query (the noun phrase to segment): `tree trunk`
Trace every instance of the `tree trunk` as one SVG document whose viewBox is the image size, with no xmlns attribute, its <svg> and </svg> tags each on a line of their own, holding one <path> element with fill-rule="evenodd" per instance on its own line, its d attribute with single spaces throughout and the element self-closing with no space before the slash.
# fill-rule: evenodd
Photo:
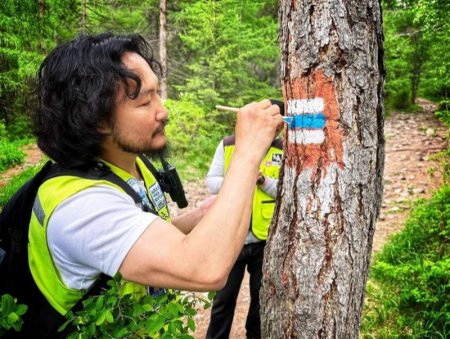
<svg viewBox="0 0 450 339">
<path fill-rule="evenodd" d="M 44 23 L 45 17 L 45 0 L 39 0 L 38 3 L 38 13 L 39 25 L 40 45 L 40 49 L 42 53 L 46 50 L 45 41 L 45 27 L 44 29 L 45 21 Z"/>
<path fill-rule="evenodd" d="M 86 33 L 87 29 L 87 15 L 86 4 L 86 0 L 82 0 L 81 7 L 82 7 L 81 24 L 81 31 L 82 33 Z"/>
<path fill-rule="evenodd" d="M 159 46 L 159 52 L 160 60 L 162 67 L 162 74 L 160 84 L 160 95 L 163 100 L 167 99 L 168 94 L 167 85 L 167 71 L 168 67 L 167 58 L 167 38 L 166 15 L 166 0 L 160 0 L 160 23 Z"/>
<path fill-rule="evenodd" d="M 358 338 L 360 321 L 376 219 L 380 210 L 383 186 L 382 179 L 384 160 L 383 114 L 383 82 L 384 78 L 383 41 L 380 0 L 281 0 L 280 17 L 281 78 L 287 115 L 294 117 L 294 121 L 285 128 L 285 156 L 278 189 L 278 201 L 272 222 L 265 252 L 261 298 L 261 315 L 263 338 Z"/>
<path fill-rule="evenodd" d="M 418 31 L 412 33 L 412 37 L 411 38 L 414 50 L 412 59 L 411 84 L 411 103 L 414 104 L 416 103 L 417 95 L 419 87 L 420 78 L 423 62 L 424 56 L 426 52 L 423 47 L 423 43 L 421 38 L 421 34 L 420 30 L 416 30 Z"/>
</svg>

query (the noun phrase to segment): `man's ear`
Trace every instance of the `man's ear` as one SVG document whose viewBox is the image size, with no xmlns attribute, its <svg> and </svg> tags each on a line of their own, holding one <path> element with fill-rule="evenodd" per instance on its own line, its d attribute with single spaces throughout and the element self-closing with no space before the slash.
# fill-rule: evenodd
<svg viewBox="0 0 450 339">
<path fill-rule="evenodd" d="M 105 122 L 100 122 L 97 128 L 97 131 L 102 134 L 107 135 L 111 134 L 112 128 L 109 124 Z"/>
</svg>

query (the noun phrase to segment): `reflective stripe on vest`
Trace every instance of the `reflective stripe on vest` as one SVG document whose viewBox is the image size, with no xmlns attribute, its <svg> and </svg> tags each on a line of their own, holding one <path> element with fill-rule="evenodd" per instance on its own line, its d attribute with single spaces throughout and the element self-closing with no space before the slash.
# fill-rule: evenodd
<svg viewBox="0 0 450 339">
<path fill-rule="evenodd" d="M 256 189 L 253 197 L 252 218 L 252 222 L 251 229 L 256 238 L 263 240 L 267 240 L 268 231 L 273 215 L 275 204 L 275 199 L 256 186 Z M 280 139 L 276 139 L 272 144 L 260 165 L 259 171 L 265 176 L 275 179 L 279 179 L 279 174 L 283 152 L 282 147 L 282 143 Z M 224 174 L 227 170 L 235 147 L 233 137 L 228 137 L 224 139 Z"/>
<path fill-rule="evenodd" d="M 51 256 L 50 251 L 47 245 L 47 229 L 49 218 L 58 205 L 71 196 L 83 190 L 93 186 L 102 185 L 106 185 L 114 187 L 123 192 L 120 187 L 107 180 L 97 180 L 65 175 L 52 178 L 44 182 L 39 189 L 31 215 L 29 231 L 28 256 L 30 270 L 35 281 L 41 292 L 55 310 L 64 315 L 81 299 L 87 290 L 78 290 L 67 287 L 60 278 Z M 137 164 L 145 183 L 146 188 L 149 192 L 156 192 L 159 186 L 156 180 L 152 174 L 138 158 Z M 124 281 L 124 293 L 131 291 L 141 293 L 145 293 L 146 287 L 136 284 Z M 157 211 L 161 218 L 170 221 L 167 204 L 164 198 L 164 204 L 160 199 L 159 206 Z M 131 175 L 115 166 L 111 166 L 112 171 L 126 181 Z M 153 199 L 151 193 L 148 195 Z"/>
</svg>

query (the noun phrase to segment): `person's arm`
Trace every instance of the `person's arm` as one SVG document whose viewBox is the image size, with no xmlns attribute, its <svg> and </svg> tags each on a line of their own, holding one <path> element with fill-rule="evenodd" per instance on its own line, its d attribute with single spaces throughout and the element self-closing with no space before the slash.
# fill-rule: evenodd
<svg viewBox="0 0 450 339">
<path fill-rule="evenodd" d="M 192 210 L 184 213 L 177 216 L 172 217 L 172 222 L 179 230 L 185 234 L 188 234 L 199 222 L 210 208 L 216 199 L 216 195 L 208 197 L 201 202 L 199 206 Z"/>
<path fill-rule="evenodd" d="M 237 123 L 235 129 L 236 144 L 234 153 L 216 201 L 194 229 L 186 236 L 173 225 L 160 219 L 154 221 L 134 244 L 122 263 L 119 271 L 125 279 L 157 287 L 204 291 L 217 290 L 224 286 L 228 275 L 242 247 L 247 234 L 255 185 L 254 179 L 257 175 L 259 166 L 275 135 L 275 131 L 282 121 L 278 106 L 271 105 L 269 100 L 264 100 L 258 103 L 252 103 L 241 108 L 237 114 Z"/>
<path fill-rule="evenodd" d="M 216 195 L 219 191 L 224 179 L 224 152 L 223 139 L 217 147 L 206 178 L 206 184 L 209 192 Z"/>
<path fill-rule="evenodd" d="M 260 185 L 259 186 L 260 189 L 275 199 L 277 192 L 278 179 L 271 178 L 267 176 L 264 176 L 264 182 Z"/>
</svg>

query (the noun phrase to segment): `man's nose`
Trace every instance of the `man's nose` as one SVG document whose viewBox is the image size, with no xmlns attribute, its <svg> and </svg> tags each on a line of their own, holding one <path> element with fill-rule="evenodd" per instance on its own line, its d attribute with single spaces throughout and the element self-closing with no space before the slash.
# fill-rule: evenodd
<svg viewBox="0 0 450 339">
<path fill-rule="evenodd" d="M 158 103 L 156 115 L 156 120 L 163 120 L 167 119 L 168 115 L 168 112 L 163 103 L 163 101 L 158 95 Z"/>
</svg>

